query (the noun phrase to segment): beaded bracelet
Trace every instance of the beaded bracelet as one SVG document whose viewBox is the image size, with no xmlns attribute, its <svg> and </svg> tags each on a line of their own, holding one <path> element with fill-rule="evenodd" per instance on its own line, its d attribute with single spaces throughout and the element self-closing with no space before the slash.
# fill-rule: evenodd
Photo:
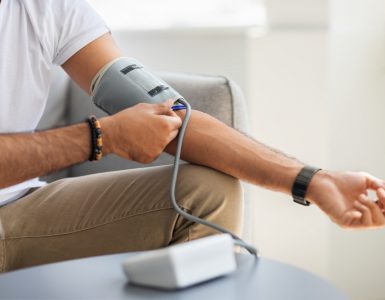
<svg viewBox="0 0 385 300">
<path fill-rule="evenodd" d="M 91 132 L 91 142 L 92 150 L 91 154 L 89 158 L 89 161 L 96 161 L 101 159 L 103 155 L 102 152 L 103 145 L 102 136 L 102 131 L 100 123 L 96 118 L 96 117 L 92 115 L 87 119 L 87 123 L 89 124 Z"/>
</svg>

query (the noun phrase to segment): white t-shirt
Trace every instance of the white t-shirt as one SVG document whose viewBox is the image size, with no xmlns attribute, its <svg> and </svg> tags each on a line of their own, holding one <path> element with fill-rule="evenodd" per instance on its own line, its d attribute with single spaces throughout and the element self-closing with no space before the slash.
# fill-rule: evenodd
<svg viewBox="0 0 385 300">
<path fill-rule="evenodd" d="M 97 38 L 109 31 L 101 17 L 93 10 L 85 0 L 1 0 L 0 5 L 0 133 L 30 132 L 34 131 L 43 113 L 46 103 L 50 84 L 51 64 L 61 65 L 82 48 Z M 45 184 L 36 178 L 5 189 L 0 189 L 0 206 L 19 198 L 32 187 L 41 186 Z M 1 172 L 12 172 L 12 170 L 1 170 Z"/>
</svg>

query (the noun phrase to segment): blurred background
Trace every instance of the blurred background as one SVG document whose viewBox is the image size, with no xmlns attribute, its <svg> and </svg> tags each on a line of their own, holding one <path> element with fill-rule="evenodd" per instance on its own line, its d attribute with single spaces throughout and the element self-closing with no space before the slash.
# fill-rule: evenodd
<svg viewBox="0 0 385 300">
<path fill-rule="evenodd" d="M 364 170 L 385 178 L 385 65 L 385 0 L 238 0 L 109 0 L 91 0 L 89 1 L 106 20 L 119 44 L 129 56 L 136 57 L 152 68 L 157 70 L 219 75 L 225 75 L 236 81 L 242 88 L 247 100 L 251 134 L 256 138 L 313 165 L 331 169 Z M 347 232 L 336 227 L 314 206 L 307 208 L 294 204 L 289 197 L 249 186 L 247 195 L 252 201 L 252 206 L 247 213 L 252 216 L 249 239 L 260 248 L 262 255 L 295 265 L 326 278 L 347 293 L 352 300 L 385 300 L 385 231 Z"/>
</svg>

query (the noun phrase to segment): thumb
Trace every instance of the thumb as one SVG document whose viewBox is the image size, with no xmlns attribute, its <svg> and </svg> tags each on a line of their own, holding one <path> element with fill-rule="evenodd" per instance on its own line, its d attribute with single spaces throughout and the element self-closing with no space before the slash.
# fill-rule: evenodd
<svg viewBox="0 0 385 300">
<path fill-rule="evenodd" d="M 168 114 L 172 109 L 172 108 L 174 101 L 173 99 L 170 99 L 162 103 L 156 104 L 155 105 L 155 112 L 158 114 Z"/>
</svg>

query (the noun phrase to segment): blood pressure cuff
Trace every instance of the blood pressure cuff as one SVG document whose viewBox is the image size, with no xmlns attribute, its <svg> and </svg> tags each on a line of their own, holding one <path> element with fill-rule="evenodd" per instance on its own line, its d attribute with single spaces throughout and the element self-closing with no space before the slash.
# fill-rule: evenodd
<svg viewBox="0 0 385 300">
<path fill-rule="evenodd" d="M 174 99 L 176 103 L 178 99 L 183 98 L 180 94 L 164 81 L 154 74 L 136 59 L 131 58 L 121 57 L 111 62 L 102 68 L 94 78 L 91 85 L 91 93 L 93 101 L 98 107 L 109 114 L 114 114 L 120 111 L 133 106 L 139 103 L 161 103 L 170 99 Z"/>
</svg>

